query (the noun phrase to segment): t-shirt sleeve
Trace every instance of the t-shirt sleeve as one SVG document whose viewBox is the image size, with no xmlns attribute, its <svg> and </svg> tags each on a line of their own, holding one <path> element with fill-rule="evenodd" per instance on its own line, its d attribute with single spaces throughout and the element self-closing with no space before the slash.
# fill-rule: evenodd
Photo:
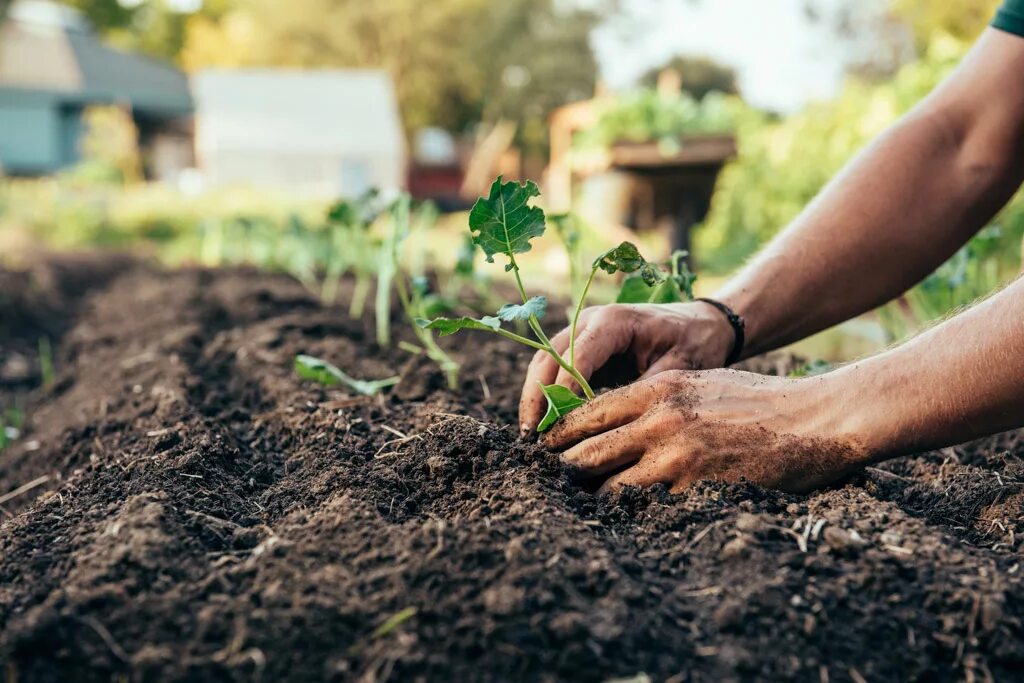
<svg viewBox="0 0 1024 683">
<path fill-rule="evenodd" d="M 1006 0 L 999 9 L 991 25 L 998 29 L 1024 37 L 1024 0 Z"/>
</svg>

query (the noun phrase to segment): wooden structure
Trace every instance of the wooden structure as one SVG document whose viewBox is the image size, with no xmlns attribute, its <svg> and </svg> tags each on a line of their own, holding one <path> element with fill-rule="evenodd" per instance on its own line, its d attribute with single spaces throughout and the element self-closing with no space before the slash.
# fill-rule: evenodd
<svg viewBox="0 0 1024 683">
<path fill-rule="evenodd" d="M 615 145 L 611 151 L 609 169 L 629 174 L 634 179 L 626 225 L 638 231 L 653 228 L 670 220 L 672 226 L 671 245 L 673 250 L 680 249 L 691 251 L 690 232 L 706 216 L 718 174 L 724 165 L 736 152 L 735 139 L 730 136 L 703 136 L 683 139 L 678 152 L 664 156 L 655 143 Z"/>
<path fill-rule="evenodd" d="M 550 120 L 551 154 L 546 180 L 547 200 L 553 211 L 567 211 L 572 207 L 573 183 L 592 175 L 614 171 L 627 175 L 630 180 L 628 208 L 618 222 L 636 231 L 652 230 L 670 223 L 672 248 L 690 250 L 690 231 L 706 217 L 717 176 L 725 163 L 736 154 L 735 138 L 727 135 L 697 136 L 681 138 L 677 151 L 666 155 L 656 142 L 614 144 L 603 164 L 585 169 L 573 168 L 571 160 L 572 140 L 576 132 L 598 123 L 601 109 L 614 98 L 600 86 L 593 99 L 563 106 L 553 113 Z M 678 92 L 678 78 L 659 78 L 659 92 Z"/>
</svg>

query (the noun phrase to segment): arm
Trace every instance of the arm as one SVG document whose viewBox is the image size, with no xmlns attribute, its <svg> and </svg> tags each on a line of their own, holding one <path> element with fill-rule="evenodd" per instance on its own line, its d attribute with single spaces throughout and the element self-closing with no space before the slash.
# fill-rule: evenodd
<svg viewBox="0 0 1024 683">
<path fill-rule="evenodd" d="M 775 238 L 717 297 L 746 318 L 748 341 L 745 356 L 754 355 L 797 340 L 862 313 L 896 297 L 944 262 L 1008 200 L 1024 178 L 1024 88 L 1018 83 L 1024 67 L 1024 39 L 989 28 L 954 74 L 906 117 L 880 137 L 839 174 L 787 229 Z"/>
<path fill-rule="evenodd" d="M 789 343 L 859 314 L 899 295 L 948 258 L 1003 205 L 1024 177 L 1024 91 L 1018 75 L 1024 71 L 1024 39 L 989 28 L 956 73 L 906 117 L 858 156 L 785 231 L 719 292 L 717 297 L 746 319 L 746 357 Z M 703 302 L 677 305 L 595 307 L 584 312 L 577 333 L 577 369 L 587 378 L 615 357 L 628 358 L 642 379 L 667 370 L 721 367 L 733 343 L 733 332 L 719 312 Z M 544 354 L 537 354 L 528 370 L 520 404 L 521 431 L 527 432 L 538 424 L 546 403 L 536 383 L 557 383 L 575 389 L 572 379 Z M 568 346 L 568 330 L 551 339 L 560 352 Z"/>
<path fill-rule="evenodd" d="M 1018 280 L 1002 292 L 895 349 L 818 377 L 799 379 L 770 378 L 735 371 L 669 372 L 603 395 L 564 418 L 548 435 L 548 446 L 567 449 L 562 457 L 585 477 L 602 477 L 625 466 L 624 470 L 606 480 L 603 488 L 664 483 L 677 490 L 701 479 L 735 480 L 744 477 L 763 485 L 801 493 L 838 480 L 869 463 L 902 454 L 952 445 L 985 435 L 1024 426 L 1024 280 Z"/>
</svg>

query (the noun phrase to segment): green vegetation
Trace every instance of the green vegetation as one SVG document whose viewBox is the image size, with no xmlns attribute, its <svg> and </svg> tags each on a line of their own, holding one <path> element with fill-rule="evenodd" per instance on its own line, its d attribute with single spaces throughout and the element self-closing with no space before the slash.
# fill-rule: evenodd
<svg viewBox="0 0 1024 683">
<path fill-rule="evenodd" d="M 304 379 L 313 380 L 325 386 L 343 385 L 363 395 L 373 395 L 378 393 L 383 389 L 397 384 L 400 378 L 396 376 L 378 380 L 359 380 L 352 377 L 328 362 L 318 358 L 306 355 L 298 355 L 295 359 L 295 369 L 298 375 Z"/>
<path fill-rule="evenodd" d="M 470 214 L 469 227 L 475 243 L 482 251 L 489 263 L 494 263 L 494 256 L 506 257 L 505 271 L 512 274 L 521 303 L 507 303 L 497 310 L 496 316 L 424 319 L 418 320 L 419 328 L 436 331 L 443 337 L 464 330 L 477 330 L 498 334 L 531 348 L 545 352 L 577 382 L 584 394 L 584 400 L 561 386 L 541 386 L 549 402 L 549 409 L 539 428 L 547 429 L 561 416 L 595 396 L 588 382 L 575 367 L 575 331 L 589 291 L 597 272 L 637 274 L 648 287 L 656 288 L 673 278 L 657 266 L 645 260 L 633 244 L 624 242 L 600 255 L 591 265 L 589 274 L 573 309 L 567 360 L 553 345 L 540 322 L 547 310 L 548 302 L 545 296 L 528 297 L 515 256 L 532 250 L 532 240 L 545 235 L 546 221 L 543 210 L 529 203 L 541 193 L 535 183 L 504 182 L 500 176 L 491 186 L 489 196 L 478 199 Z M 534 335 L 534 340 L 502 328 L 502 322 L 525 322 Z"/>
<path fill-rule="evenodd" d="M 607 151 L 613 144 L 656 142 L 662 154 L 667 156 L 677 153 L 685 143 L 682 138 L 688 135 L 705 135 L 729 133 L 735 129 L 741 104 L 737 98 L 713 92 L 698 101 L 686 92 L 669 95 L 650 89 L 642 89 L 613 99 L 604 107 L 595 125 L 583 129 L 574 136 L 574 154 L 578 160 L 585 160 L 589 156 Z"/>
<path fill-rule="evenodd" d="M 0 452 L 4 449 L 19 437 L 24 421 L 24 416 L 20 409 L 15 407 L 11 407 L 0 411 Z"/>
</svg>

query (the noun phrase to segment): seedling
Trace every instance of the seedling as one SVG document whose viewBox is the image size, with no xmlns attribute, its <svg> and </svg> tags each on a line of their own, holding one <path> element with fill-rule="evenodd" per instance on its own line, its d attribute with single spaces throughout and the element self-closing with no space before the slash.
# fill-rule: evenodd
<svg viewBox="0 0 1024 683">
<path fill-rule="evenodd" d="M 649 284 L 642 274 L 636 273 L 625 278 L 615 303 L 675 303 L 694 299 L 692 286 L 697 276 L 690 272 L 686 262 L 688 252 L 679 249 L 672 254 L 670 262 L 671 273 L 666 277 L 656 279 L 655 284 Z"/>
<path fill-rule="evenodd" d="M 383 389 L 397 384 L 401 378 L 395 376 L 378 380 L 360 380 L 350 376 L 329 362 L 312 356 L 304 355 L 298 355 L 295 359 L 295 370 L 300 377 L 315 381 L 325 386 L 343 385 L 361 394 L 369 396 L 377 394 Z"/>
<path fill-rule="evenodd" d="M 424 353 L 445 372 L 448 388 L 455 389 L 458 385 L 459 364 L 446 354 L 435 341 L 432 333 L 416 324 L 417 320 L 427 315 L 431 304 L 426 280 L 423 276 L 407 279 L 400 267 L 400 246 L 411 232 L 410 221 L 410 196 L 402 194 L 392 206 L 392 229 L 386 240 L 380 257 L 377 296 L 377 333 L 378 343 L 386 342 L 389 338 L 391 290 L 393 285 L 405 316 L 410 323 L 420 345 L 402 344 L 405 350 L 415 353 Z"/>
<path fill-rule="evenodd" d="M 48 336 L 43 336 L 38 339 L 38 349 L 41 381 L 43 386 L 48 386 L 53 383 L 55 376 L 53 350 Z"/>
<path fill-rule="evenodd" d="M 20 410 L 16 406 L 0 412 L 0 452 L 19 437 L 24 418 Z"/>
<path fill-rule="evenodd" d="M 541 194 L 536 184 L 530 181 L 522 185 L 515 182 L 503 182 L 500 176 L 492 185 L 488 197 L 478 199 L 470 214 L 469 225 L 474 242 L 483 252 L 488 262 L 493 263 L 495 255 L 506 256 L 505 272 L 511 272 L 522 303 L 507 303 L 497 311 L 496 316 L 449 318 L 422 319 L 417 321 L 422 329 L 437 331 L 441 337 L 466 329 L 485 331 L 500 335 L 528 347 L 548 353 L 577 383 L 584 394 L 582 398 L 559 385 L 541 386 L 549 404 L 547 413 L 538 427 L 540 431 L 547 429 L 560 417 L 595 397 L 592 388 L 575 366 L 575 330 L 590 287 L 598 271 L 609 273 L 637 273 L 649 287 L 655 287 L 670 277 L 656 265 L 645 260 L 633 244 L 624 242 L 602 254 L 592 262 L 589 275 L 573 309 L 568 359 L 555 349 L 540 322 L 548 308 L 545 296 L 528 297 L 515 256 L 532 250 L 531 240 L 541 237 L 545 232 L 545 217 L 542 209 L 530 205 L 530 201 Z M 502 322 L 524 321 L 534 335 L 532 339 L 503 328 Z"/>
</svg>

